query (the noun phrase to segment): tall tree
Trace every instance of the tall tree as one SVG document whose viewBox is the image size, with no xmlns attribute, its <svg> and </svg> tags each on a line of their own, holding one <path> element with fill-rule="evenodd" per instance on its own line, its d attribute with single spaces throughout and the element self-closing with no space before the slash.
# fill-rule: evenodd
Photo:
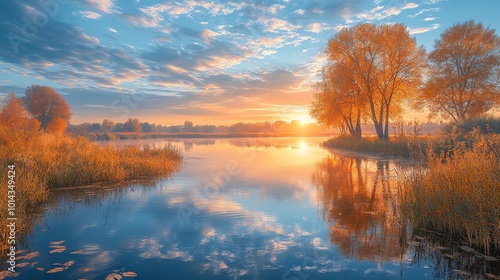
<svg viewBox="0 0 500 280">
<path fill-rule="evenodd" d="M 70 108 L 64 99 L 53 88 L 45 86 L 33 85 L 25 90 L 26 95 L 23 99 L 26 108 L 30 114 L 32 116 L 40 122 L 42 129 L 47 130 L 50 124 L 50 130 L 55 131 L 64 131 L 71 116 Z"/>
<path fill-rule="evenodd" d="M 108 132 L 112 131 L 115 124 L 112 120 L 106 119 L 104 119 L 101 124 L 101 128 L 102 132 Z"/>
<path fill-rule="evenodd" d="M 192 132 L 194 127 L 193 122 L 191 121 L 186 120 L 184 123 L 183 130 L 186 132 Z"/>
<path fill-rule="evenodd" d="M 125 122 L 124 125 L 123 130 L 126 132 L 141 132 L 142 130 L 141 124 L 139 120 L 135 118 L 133 119 L 131 118 Z"/>
<path fill-rule="evenodd" d="M 28 113 L 24 107 L 22 100 L 18 99 L 14 93 L 10 93 L 6 99 L 1 107 L 0 116 L 0 124 L 16 129 L 31 130 L 38 130 L 41 124 L 35 119 L 29 117 Z"/>
<path fill-rule="evenodd" d="M 472 20 L 462 23 L 456 24 L 444 31 L 435 43 L 434 49 L 429 55 L 431 67 L 429 78 L 425 85 L 421 100 L 417 103 L 417 107 L 429 106 L 432 116 L 439 112 L 444 118 L 451 118 L 456 122 L 482 115 L 500 102 L 499 78 L 500 74 L 500 38 L 495 34 L 495 30 L 483 27 L 482 23 L 476 23 Z"/>
<path fill-rule="evenodd" d="M 345 61 L 341 63 L 331 64 L 323 67 L 322 72 L 322 80 L 315 85 L 319 91 L 314 94 L 313 101 L 310 111 L 311 116 L 315 118 L 319 123 L 329 126 L 338 126 L 342 132 L 348 131 L 351 136 L 358 137 L 362 137 L 361 124 L 362 112 L 364 108 L 364 101 L 360 93 L 360 89 L 357 85 L 352 69 L 348 65 L 350 61 Z"/>
<path fill-rule="evenodd" d="M 421 47 L 417 47 L 416 40 L 410 36 L 404 25 L 400 24 L 387 24 L 378 26 L 374 24 L 360 24 L 353 27 L 344 28 L 328 41 L 326 52 L 331 66 L 344 65 L 348 75 L 343 74 L 338 77 L 348 80 L 341 84 L 348 85 L 344 90 L 354 95 L 359 107 L 363 108 L 363 113 L 373 121 L 378 138 L 385 140 L 389 138 L 389 120 L 400 113 L 403 101 L 409 98 L 417 92 L 420 85 L 422 76 L 421 72 L 425 63 L 425 50 Z"/>
</svg>

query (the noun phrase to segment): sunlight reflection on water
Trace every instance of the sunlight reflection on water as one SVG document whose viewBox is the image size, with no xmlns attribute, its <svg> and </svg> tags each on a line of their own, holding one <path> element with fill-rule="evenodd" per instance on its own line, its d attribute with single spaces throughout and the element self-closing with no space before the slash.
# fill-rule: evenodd
<svg viewBox="0 0 500 280">
<path fill-rule="evenodd" d="M 414 247 L 401 234 L 395 184 L 389 180 L 397 166 L 395 162 L 381 159 L 371 160 L 328 152 L 319 145 L 325 138 L 279 138 L 259 139 L 238 138 L 234 139 L 174 139 L 172 143 L 184 151 L 183 168 L 171 178 L 148 184 L 137 183 L 113 190 L 96 189 L 91 197 L 86 190 L 62 191 L 54 193 L 43 222 L 34 228 L 33 236 L 29 238 L 29 250 L 40 252 L 39 264 L 22 268 L 20 279 L 39 279 L 48 275 L 36 267 L 50 269 L 54 264 L 73 260 L 75 264 L 61 272 L 50 275 L 50 279 L 104 278 L 111 273 L 136 272 L 139 279 L 161 278 L 180 279 L 329 279 L 333 277 L 357 279 L 431 279 L 436 276 L 436 263 L 425 258 L 421 265 L 416 260 Z M 108 145 L 162 145 L 168 141 L 161 139 L 143 139 L 102 143 Z M 65 240 L 66 252 L 48 254 L 49 243 L 56 240 Z M 457 275 L 452 269 L 447 269 L 439 278 Z M 83 273 L 82 268 L 92 268 Z"/>
</svg>

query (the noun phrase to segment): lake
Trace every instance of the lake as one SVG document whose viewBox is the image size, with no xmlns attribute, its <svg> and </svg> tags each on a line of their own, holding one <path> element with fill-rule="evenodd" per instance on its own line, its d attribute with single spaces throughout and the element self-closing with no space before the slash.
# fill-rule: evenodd
<svg viewBox="0 0 500 280">
<path fill-rule="evenodd" d="M 481 278 L 488 273 L 498 273 L 498 262 L 485 261 L 477 254 L 464 252 L 453 241 L 431 232 L 410 232 L 409 227 L 402 222 L 399 214 L 396 176 L 403 173 L 408 163 L 401 159 L 370 156 L 324 149 L 319 144 L 327 138 L 316 137 L 296 138 L 173 139 L 173 144 L 184 152 L 183 167 L 171 177 L 154 181 L 134 182 L 118 187 L 102 187 L 55 191 L 47 205 L 37 213 L 38 219 L 24 245 L 27 251 L 20 253 L 19 279 L 118 279 L 122 276 L 138 276 L 129 279 L 408 279 L 430 279 Z M 101 142 L 102 145 L 164 145 L 165 139 L 146 139 Z"/>
</svg>

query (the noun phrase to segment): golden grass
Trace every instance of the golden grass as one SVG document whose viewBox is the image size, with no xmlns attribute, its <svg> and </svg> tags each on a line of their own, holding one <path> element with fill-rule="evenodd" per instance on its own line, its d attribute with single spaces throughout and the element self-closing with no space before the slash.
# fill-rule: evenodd
<svg viewBox="0 0 500 280">
<path fill-rule="evenodd" d="M 419 168 L 403 179 L 400 185 L 403 213 L 410 218 L 414 226 L 418 228 L 430 228 L 449 233 L 450 235 L 466 237 L 470 245 L 481 247 L 488 253 L 491 247 L 500 248 L 500 135 L 479 135 L 470 135 L 471 139 L 467 142 L 461 141 L 456 142 L 448 154 L 429 151 L 427 166 Z"/>
<path fill-rule="evenodd" d="M 392 137 L 389 141 L 385 140 L 380 140 L 375 137 L 369 137 L 357 138 L 350 136 L 340 136 L 330 139 L 324 143 L 325 147 L 344 149 L 362 152 L 373 153 L 380 153 L 386 155 L 396 156 L 411 157 L 415 145 L 427 142 L 431 138 L 425 137 L 418 137 L 401 135 L 403 136 Z"/>
<path fill-rule="evenodd" d="M 170 175 L 180 164 L 182 157 L 180 151 L 172 145 L 156 148 L 146 146 L 141 149 L 137 147 L 114 148 L 106 146 L 100 146 L 83 137 L 71 137 L 37 132 L 17 131 L 0 126 L 0 185 L 8 186 L 8 165 L 14 164 L 16 173 L 15 181 L 16 189 L 16 207 L 19 226 L 26 227 L 25 220 L 29 215 L 27 211 L 33 206 L 38 205 L 46 201 L 51 189 L 65 187 L 82 186 L 99 182 L 113 183 L 148 177 L 154 177 Z M 5 241 L 5 225 L 7 214 L 7 187 L 4 192 L 0 194 L 0 205 L 5 206 L 0 208 L 0 235 Z"/>
</svg>

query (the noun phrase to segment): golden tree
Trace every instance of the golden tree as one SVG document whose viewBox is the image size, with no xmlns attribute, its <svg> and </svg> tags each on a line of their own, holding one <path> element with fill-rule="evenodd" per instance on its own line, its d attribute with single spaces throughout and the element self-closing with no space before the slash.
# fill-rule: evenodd
<svg viewBox="0 0 500 280">
<path fill-rule="evenodd" d="M 104 119 L 101 124 L 101 131 L 106 132 L 110 132 L 113 128 L 115 124 L 112 120 L 106 119 Z"/>
<path fill-rule="evenodd" d="M 493 29 L 483 27 L 482 23 L 476 23 L 472 20 L 460 24 L 456 24 L 444 31 L 441 35 L 440 39 L 436 41 L 434 49 L 429 55 L 431 67 L 429 78 L 425 85 L 420 102 L 417 103 L 417 107 L 429 106 L 432 117 L 439 113 L 446 118 L 451 118 L 456 122 L 482 115 L 500 102 L 499 78 L 500 74 L 500 39 Z"/>
<path fill-rule="evenodd" d="M 22 100 L 18 99 L 14 93 L 10 93 L 7 97 L 1 109 L 0 114 L 0 124 L 16 129 L 27 130 L 38 130 L 41 124 L 35 119 L 29 117 L 28 113 L 25 109 Z"/>
<path fill-rule="evenodd" d="M 314 99 L 310 109 L 310 114 L 322 124 L 329 126 L 339 126 L 342 133 L 347 129 L 351 136 L 358 137 L 362 137 L 361 125 L 362 113 L 364 105 L 363 95 L 361 95 L 360 89 L 357 85 L 354 74 L 349 66 L 349 60 L 344 61 L 322 67 L 322 80 L 315 85 L 319 91 L 314 94 Z"/>
<path fill-rule="evenodd" d="M 400 24 L 387 24 L 378 26 L 374 24 L 360 24 L 353 27 L 344 28 L 328 41 L 326 52 L 329 60 L 327 67 L 337 68 L 341 64 L 344 73 L 332 72 L 340 79 L 344 81 L 338 90 L 351 93 L 357 100 L 354 104 L 373 122 L 379 139 L 389 139 L 389 119 L 401 113 L 403 101 L 414 96 L 418 91 L 422 77 L 422 70 L 425 65 L 425 50 L 421 47 L 417 47 L 416 40 L 410 36 L 404 25 Z M 340 108 L 332 108 L 333 112 Z M 322 78 L 332 78 L 327 75 Z"/>
<path fill-rule="evenodd" d="M 26 108 L 31 115 L 40 122 L 41 128 L 47 131 L 64 131 L 71 116 L 70 109 L 66 102 L 53 88 L 45 86 L 34 85 L 26 89 L 26 95 L 23 99 Z"/>
</svg>

